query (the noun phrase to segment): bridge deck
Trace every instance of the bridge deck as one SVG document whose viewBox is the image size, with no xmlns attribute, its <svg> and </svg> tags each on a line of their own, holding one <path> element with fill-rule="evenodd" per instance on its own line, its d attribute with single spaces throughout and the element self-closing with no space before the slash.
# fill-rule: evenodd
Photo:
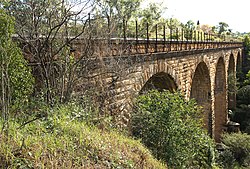
<svg viewBox="0 0 250 169">
<path fill-rule="evenodd" d="M 110 56 L 120 56 L 140 54 L 155 53 L 166 53 L 176 51 L 180 51 L 178 52 L 185 51 L 205 50 L 212 49 L 219 49 L 226 48 L 224 49 L 233 48 L 240 48 L 244 47 L 242 42 L 224 41 L 189 41 L 169 40 L 167 41 L 163 39 L 136 39 L 128 38 L 130 39 L 111 38 L 113 39 L 105 40 L 101 39 L 95 40 L 93 40 L 91 44 L 94 46 L 94 52 L 95 56 L 107 57 Z M 80 47 L 77 45 L 83 44 L 79 42 L 75 42 L 73 46 L 77 48 Z"/>
</svg>

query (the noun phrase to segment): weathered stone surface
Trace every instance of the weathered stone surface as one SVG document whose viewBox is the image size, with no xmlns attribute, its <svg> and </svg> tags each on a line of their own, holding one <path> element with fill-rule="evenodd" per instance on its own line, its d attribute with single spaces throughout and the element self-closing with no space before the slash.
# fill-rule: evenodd
<svg viewBox="0 0 250 169">
<path fill-rule="evenodd" d="M 182 92 L 187 100 L 193 97 L 203 107 L 204 113 L 204 125 L 208 130 L 209 133 L 218 141 L 220 140 L 220 136 L 228 119 L 227 115 L 228 107 L 227 81 L 229 72 L 235 74 L 237 65 L 240 65 L 242 52 L 242 48 L 226 48 L 185 51 L 177 51 L 165 53 L 146 54 L 112 58 L 104 58 L 97 64 L 97 70 L 91 73 L 96 75 L 94 79 L 97 82 L 91 87 L 101 89 L 102 100 L 106 107 L 105 111 L 113 115 L 117 115 L 118 118 L 124 125 L 129 121 L 131 109 L 133 105 L 133 100 L 145 86 L 149 80 L 157 79 L 151 82 L 151 87 L 157 84 L 157 88 L 167 89 L 175 84 L 178 90 Z M 82 88 L 85 85 L 79 84 Z"/>
</svg>

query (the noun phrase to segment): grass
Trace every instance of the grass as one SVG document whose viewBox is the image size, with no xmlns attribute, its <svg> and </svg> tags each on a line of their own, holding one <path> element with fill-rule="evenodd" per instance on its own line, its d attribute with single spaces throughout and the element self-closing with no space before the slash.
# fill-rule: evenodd
<svg viewBox="0 0 250 169">
<path fill-rule="evenodd" d="M 72 168 L 103 168 L 154 168 L 158 169 L 167 167 L 164 164 L 154 159 L 150 152 L 138 140 L 134 140 L 116 131 L 110 130 L 103 130 L 88 124 L 83 120 L 79 120 L 79 118 L 73 118 L 71 113 L 72 109 L 67 109 L 67 106 L 60 106 L 52 110 L 51 109 L 48 116 L 34 121 L 23 126 L 22 127 L 23 121 L 17 120 L 10 120 L 8 130 L 0 133 L 0 168 L 55 168 L 65 169 Z M 0 124 L 3 125 L 2 120 Z"/>
</svg>

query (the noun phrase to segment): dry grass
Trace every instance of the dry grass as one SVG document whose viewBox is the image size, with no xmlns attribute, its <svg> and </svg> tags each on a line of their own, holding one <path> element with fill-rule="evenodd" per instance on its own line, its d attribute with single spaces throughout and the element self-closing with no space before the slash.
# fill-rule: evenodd
<svg viewBox="0 0 250 169">
<path fill-rule="evenodd" d="M 9 124 L 8 136 L 5 132 L 0 134 L 0 168 L 54 168 L 52 169 L 75 168 L 102 169 L 109 168 L 154 168 L 158 169 L 162 168 L 166 168 L 166 166 L 153 158 L 149 151 L 138 141 L 132 139 L 113 131 L 105 131 L 97 129 L 96 127 L 87 125 L 83 122 L 76 120 L 71 120 L 71 117 L 60 111 L 65 110 L 58 108 L 57 112 L 53 112 L 54 115 L 48 118 L 32 122 L 20 129 L 17 128 L 21 125 L 15 121 L 11 121 Z"/>
</svg>

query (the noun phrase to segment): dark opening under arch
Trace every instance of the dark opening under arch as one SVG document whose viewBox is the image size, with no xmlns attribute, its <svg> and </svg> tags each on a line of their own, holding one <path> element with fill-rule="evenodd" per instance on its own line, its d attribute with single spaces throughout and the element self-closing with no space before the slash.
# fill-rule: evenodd
<svg viewBox="0 0 250 169">
<path fill-rule="evenodd" d="M 198 105 L 202 106 L 203 108 L 203 119 L 205 128 L 207 129 L 209 134 L 212 136 L 212 119 L 211 100 L 211 85 L 209 71 L 207 65 L 203 62 L 201 62 L 197 67 L 193 76 L 191 89 L 190 98 L 194 98 L 197 101 Z"/>
<path fill-rule="evenodd" d="M 235 67 L 235 63 L 233 55 L 231 54 L 230 56 L 228 70 L 228 80 L 227 78 L 228 86 L 228 109 L 233 110 L 236 108 L 236 80 Z"/>
<path fill-rule="evenodd" d="M 173 78 L 168 74 L 164 72 L 160 72 L 153 75 L 145 84 L 142 88 L 140 92 L 141 93 L 147 92 L 148 90 L 155 89 L 161 91 L 166 90 L 170 90 L 168 91 L 173 92 L 177 90 L 177 86 Z"/>
<path fill-rule="evenodd" d="M 240 53 L 241 52 L 238 52 L 237 56 L 237 60 L 236 64 L 237 62 L 236 68 L 237 72 L 240 71 L 241 71 L 242 67 L 242 59 Z"/>
</svg>

